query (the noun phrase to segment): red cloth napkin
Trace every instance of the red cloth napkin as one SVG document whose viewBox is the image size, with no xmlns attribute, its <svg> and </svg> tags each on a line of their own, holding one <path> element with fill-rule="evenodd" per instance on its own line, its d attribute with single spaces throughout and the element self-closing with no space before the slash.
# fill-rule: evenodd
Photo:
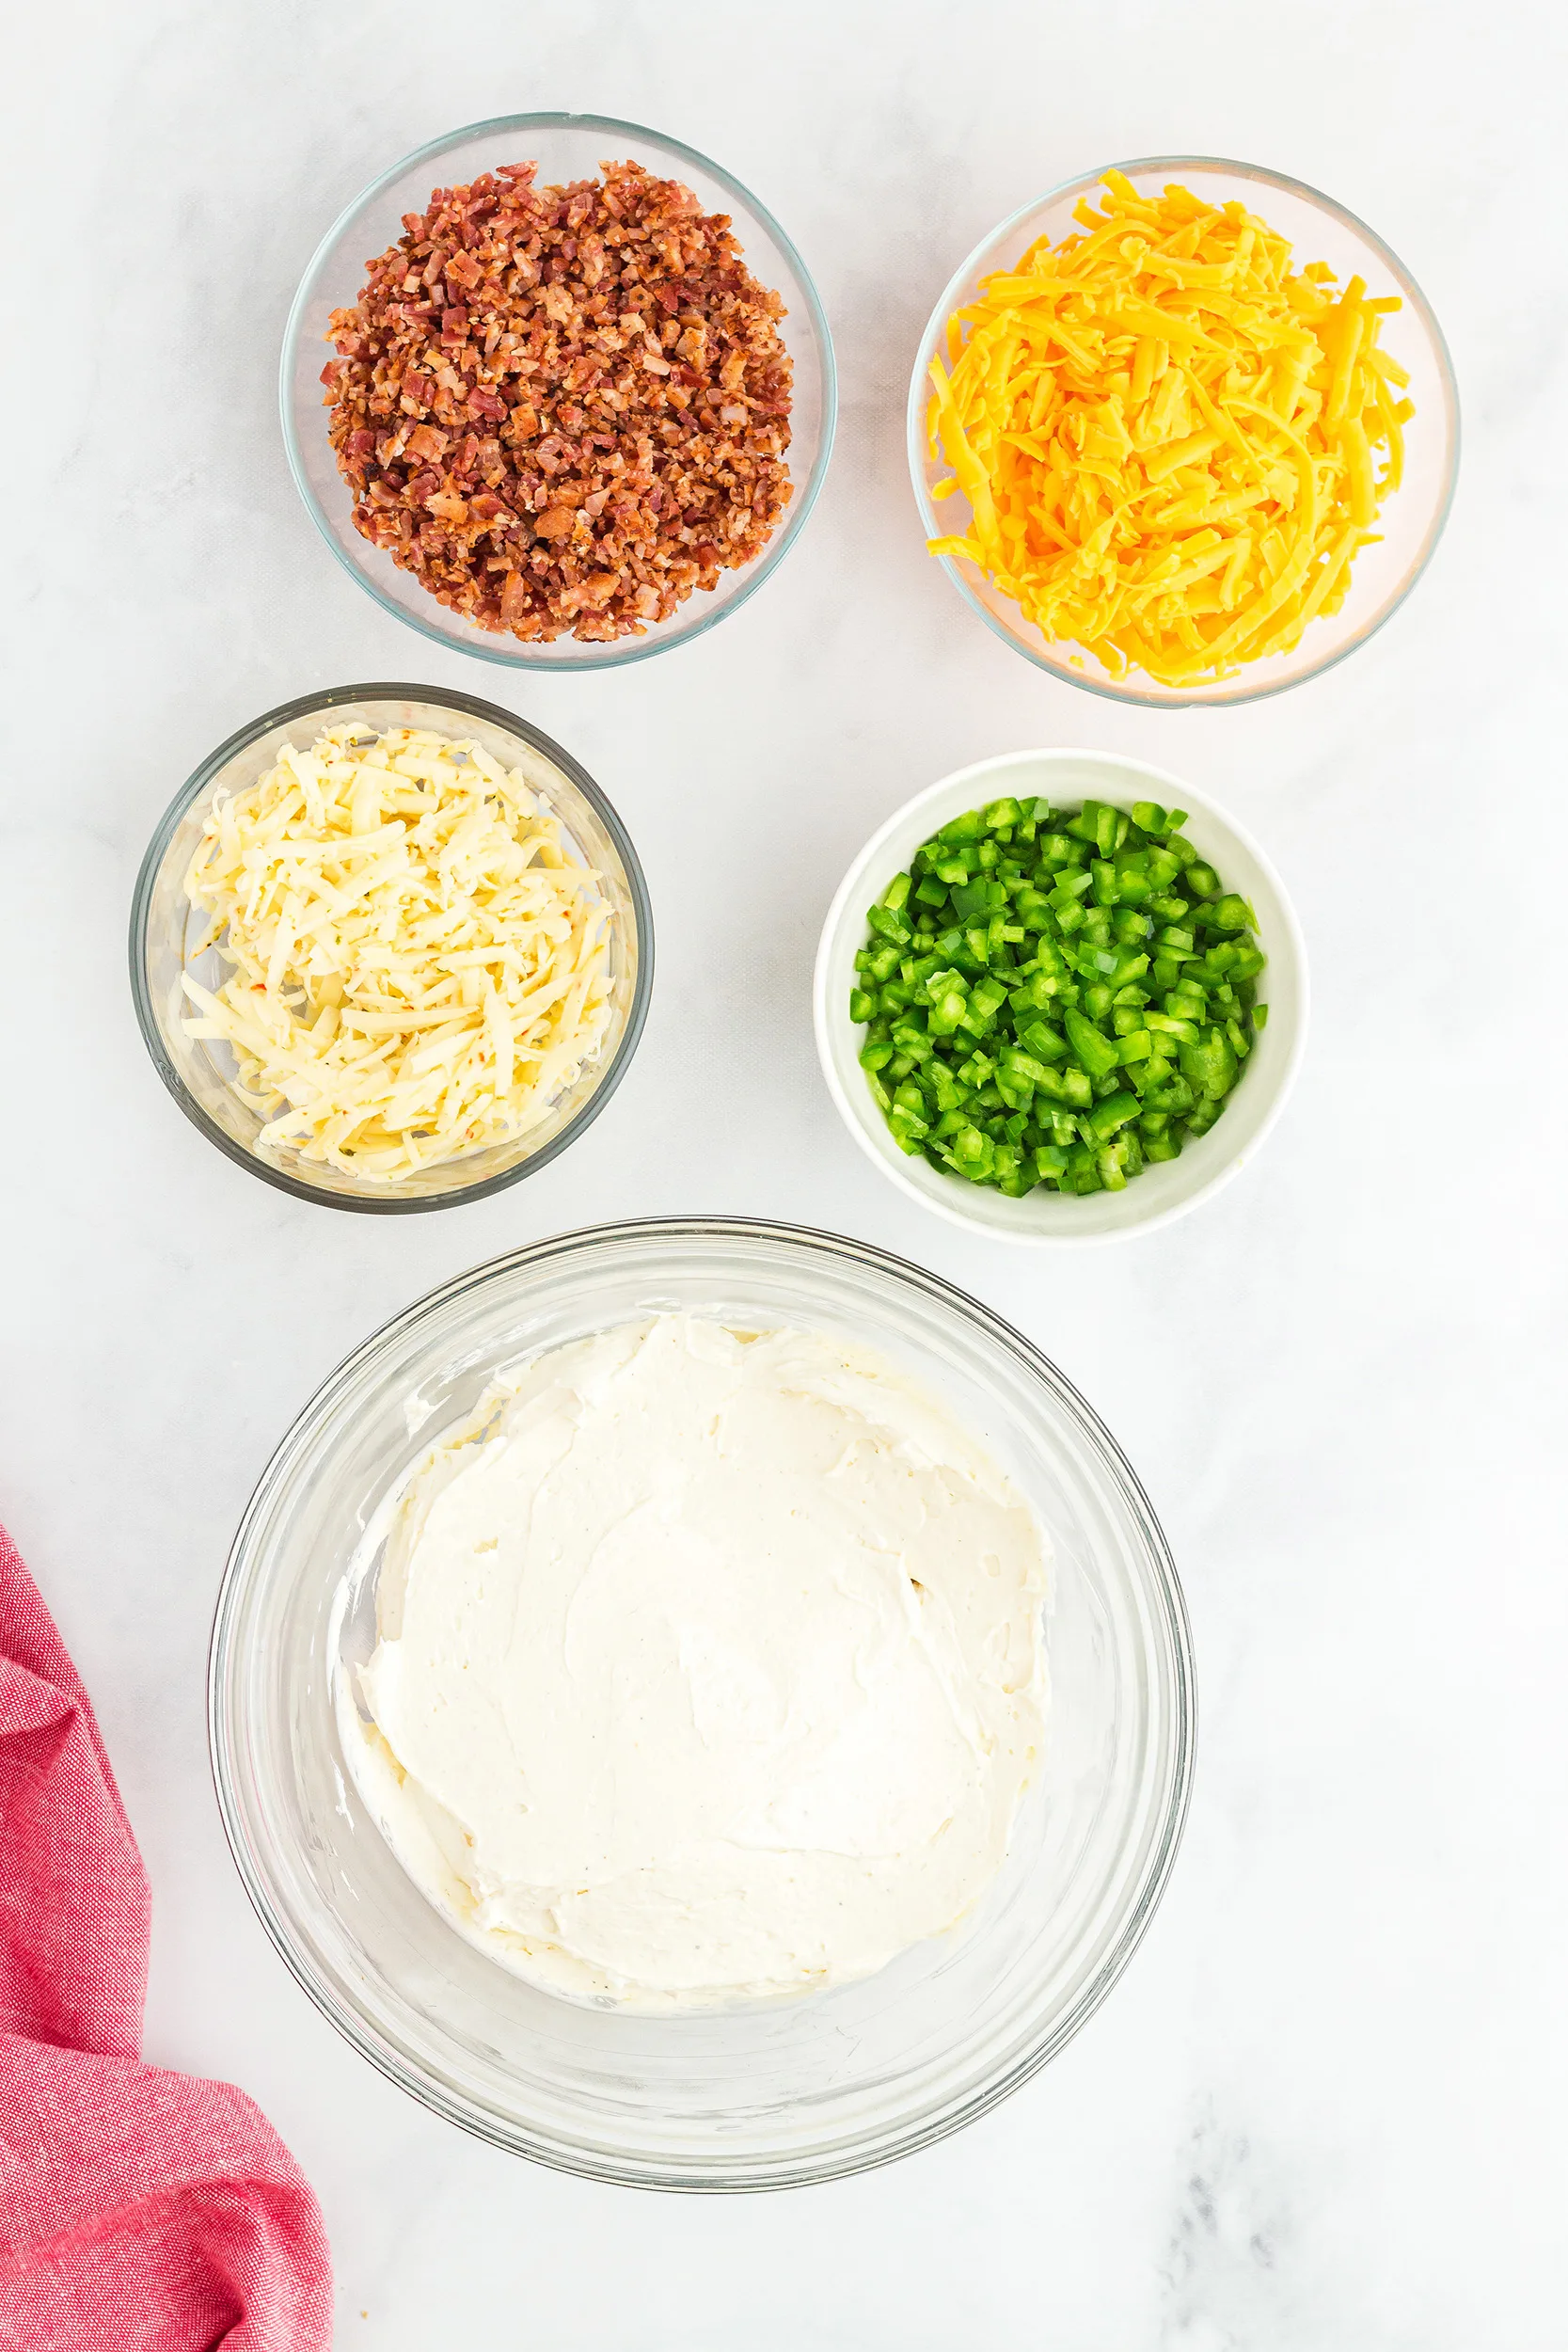
<svg viewBox="0 0 1568 2352">
<path fill-rule="evenodd" d="M 322 2352 L 331 2342 L 331 2273 L 320 2209 L 302 2173 L 253 2103 L 234 2088 L 144 2065 L 138 2058 L 148 1957 L 150 1900 L 142 1864 L 86 1692 L 25 1566 L 0 1528 L 0 2348 L 12 2352 Z"/>
</svg>

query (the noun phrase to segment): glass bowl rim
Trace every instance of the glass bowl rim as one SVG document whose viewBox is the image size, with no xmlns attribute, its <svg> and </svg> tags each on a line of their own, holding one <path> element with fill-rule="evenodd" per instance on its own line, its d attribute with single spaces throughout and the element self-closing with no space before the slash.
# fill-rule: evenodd
<svg viewBox="0 0 1568 2352">
<path fill-rule="evenodd" d="M 333 687 L 292 698 L 240 727 L 205 757 L 183 783 L 158 821 L 139 866 L 132 899 L 128 941 L 131 991 L 140 1034 L 161 1081 L 191 1123 L 232 1162 L 272 1187 L 316 1205 L 372 1216 L 410 1215 L 439 1210 L 488 1198 L 546 1167 L 592 1122 L 614 1093 L 630 1062 L 645 1025 L 654 974 L 654 935 L 651 902 L 640 859 L 618 812 L 580 762 L 531 722 L 465 691 L 390 680 Z M 537 1152 L 488 1179 L 435 1195 L 384 1199 L 338 1193 L 270 1166 L 224 1132 L 193 1097 L 166 1051 L 154 1014 L 146 974 L 146 944 L 153 893 L 164 858 L 181 820 L 230 759 L 276 726 L 359 702 L 393 699 L 448 707 L 517 737 L 556 765 L 592 807 L 620 856 L 632 905 L 639 964 L 626 1026 L 598 1082 L 565 1126 Z"/>
<path fill-rule="evenodd" d="M 433 2112 L 486 2143 L 560 2171 L 648 2191 L 724 2194 L 801 2187 L 872 2170 L 934 2144 L 984 2115 L 1045 2067 L 1100 2008 L 1139 1946 L 1166 1888 L 1191 1808 L 1197 1722 L 1196 1666 L 1186 1600 L 1168 1541 L 1141 1481 L 1113 1433 L 1073 1383 L 1027 1336 L 954 1282 L 875 1245 L 822 1229 L 754 1217 L 689 1215 L 624 1219 L 549 1235 L 467 1269 L 414 1300 L 362 1341 L 318 1385 L 272 1452 L 247 1502 L 228 1554 L 214 1606 L 208 1658 L 207 1713 L 209 1760 L 223 1832 L 247 1899 L 291 1975 L 331 2026 L 383 2075 Z M 467 1293 L 523 1267 L 592 1253 L 603 1244 L 681 1239 L 784 1245 L 885 1275 L 958 1315 L 1019 1363 L 1063 1408 L 1076 1443 L 1086 1441 L 1132 1515 L 1150 1573 L 1148 1606 L 1167 1661 L 1170 1735 L 1162 1764 L 1169 1785 L 1116 1939 L 1069 2009 L 1036 2037 L 1012 2065 L 954 2104 L 915 2119 L 886 2137 L 716 2176 L 678 2169 L 631 2170 L 613 2159 L 499 2122 L 388 2048 L 295 1941 L 251 1857 L 236 1788 L 227 1708 L 235 1657 L 235 1615 L 242 1586 L 254 1584 L 257 1561 L 246 1556 L 253 1528 L 291 1472 L 294 1455 L 331 1410 L 341 1391 L 374 1357 Z"/>
<path fill-rule="evenodd" d="M 1462 420 L 1456 375 L 1446 338 L 1431 304 L 1408 267 L 1379 234 L 1351 210 L 1308 183 L 1260 165 L 1212 154 L 1156 154 L 1109 162 L 1069 177 L 1023 202 L 981 238 L 950 278 L 921 333 L 905 411 L 907 453 L 915 501 L 927 539 L 940 533 L 942 525 L 924 481 L 922 458 L 927 359 L 982 255 L 1046 205 L 1098 186 L 1111 169 L 1129 175 L 1154 170 L 1216 170 L 1286 191 L 1330 215 L 1370 246 L 1393 275 L 1430 340 L 1438 371 L 1448 425 L 1444 479 L 1420 548 L 1401 588 L 1374 616 L 1341 645 L 1292 676 L 1259 685 L 1241 684 L 1208 692 L 1187 692 L 1090 677 L 1026 644 L 991 613 L 949 555 L 936 559 L 965 602 L 1002 642 L 1048 675 L 1103 699 L 1135 707 L 1169 709 L 1233 707 L 1274 698 L 1327 673 L 1366 644 L 1400 611 L 1429 566 L 1446 530 L 1456 493 L 1462 445 Z"/>
<path fill-rule="evenodd" d="M 299 497 L 334 558 L 384 612 L 435 644 L 507 669 L 562 674 L 627 666 L 699 639 L 747 602 L 789 552 L 817 501 L 834 446 L 838 406 L 836 360 L 831 329 L 816 282 L 794 243 L 771 213 L 736 176 L 689 145 L 647 125 L 590 112 L 542 110 L 483 119 L 427 141 L 381 172 L 344 206 L 315 246 L 291 303 L 281 343 L 278 374 L 279 413 L 286 457 Z M 293 376 L 309 299 L 328 252 L 360 212 L 404 174 L 476 136 L 564 128 L 588 128 L 653 142 L 720 183 L 771 236 L 796 274 L 821 356 L 823 398 L 818 449 L 805 483 L 797 488 L 772 542 L 756 557 L 751 574 L 733 594 L 689 627 L 666 637 L 622 639 L 595 653 L 565 657 L 544 651 L 509 650 L 484 630 L 472 630 L 472 643 L 405 609 L 385 592 L 339 543 L 305 470 L 293 417 Z"/>
</svg>

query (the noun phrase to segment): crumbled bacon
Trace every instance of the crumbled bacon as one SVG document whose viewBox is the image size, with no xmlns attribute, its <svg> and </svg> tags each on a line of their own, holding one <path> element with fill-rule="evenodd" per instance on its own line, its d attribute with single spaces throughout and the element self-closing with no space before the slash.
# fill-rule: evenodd
<svg viewBox="0 0 1568 2352">
<path fill-rule="evenodd" d="M 792 368 L 777 329 L 784 305 L 748 272 L 725 215 L 705 215 L 691 191 L 629 162 L 604 164 L 604 180 L 536 189 L 534 164 L 504 167 L 465 187 L 434 190 L 423 214 L 404 215 L 404 236 L 372 264 L 357 306 L 334 313 L 329 335 L 339 356 L 322 371 L 339 467 L 355 496 L 355 525 L 448 606 L 486 628 L 530 641 L 634 635 L 761 551 L 787 505 Z"/>
</svg>

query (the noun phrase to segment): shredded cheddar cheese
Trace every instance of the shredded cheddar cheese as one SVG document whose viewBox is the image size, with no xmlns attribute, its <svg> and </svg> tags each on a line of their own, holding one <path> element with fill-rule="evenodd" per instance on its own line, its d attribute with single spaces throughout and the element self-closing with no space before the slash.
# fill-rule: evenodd
<svg viewBox="0 0 1568 2352">
<path fill-rule="evenodd" d="M 1100 210 L 1085 199 L 1074 214 L 1084 234 L 1031 246 L 1014 270 L 994 272 L 948 324 L 946 362 L 932 360 L 927 431 L 932 462 L 951 469 L 932 493 L 968 501 L 969 528 L 928 542 L 932 552 L 971 559 L 1052 643 L 1080 646 L 1118 678 L 1135 668 L 1170 687 L 1224 677 L 1247 662 L 1291 649 L 1313 620 L 1343 603 L 1356 550 L 1373 539 L 1380 501 L 1401 484 L 1407 373 L 1378 343 L 1382 318 L 1399 300 L 1370 300 L 1358 277 L 1340 289 L 1326 262 L 1293 271 L 1291 245 L 1235 201 L 1215 209 L 1177 184 L 1148 199 L 1117 171 L 1105 174 Z"/>
<path fill-rule="evenodd" d="M 516 771 L 507 771 L 479 744 L 403 728 L 379 735 L 352 721 L 328 728 L 308 752 L 285 745 L 275 766 L 253 787 L 214 803 L 185 882 L 188 898 L 208 919 L 186 961 L 214 947 L 232 970 L 212 990 L 185 971 L 182 984 L 198 1013 L 184 1024 L 192 1037 L 226 1041 L 237 1060 L 236 1090 L 264 1122 L 254 1147 L 388 1182 L 516 1136 L 540 1121 L 602 1041 L 608 1023 L 612 913 L 594 875 L 569 853 L 557 820 Z"/>
</svg>

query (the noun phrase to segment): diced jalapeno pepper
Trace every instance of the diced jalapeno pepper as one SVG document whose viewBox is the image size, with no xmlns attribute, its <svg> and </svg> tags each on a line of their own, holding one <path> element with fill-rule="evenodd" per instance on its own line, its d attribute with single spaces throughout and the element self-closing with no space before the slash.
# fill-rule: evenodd
<svg viewBox="0 0 1568 2352">
<path fill-rule="evenodd" d="M 859 1057 L 898 1148 L 948 1173 L 1020 1197 L 1038 1185 L 1076 1194 L 1122 1189 L 1148 1164 L 1170 1160 L 1219 1118 L 1268 1014 L 1254 986 L 1264 966 L 1250 907 L 1183 836 L 1184 813 L 1139 802 L 1129 810 L 1092 801 L 1072 811 L 1007 796 L 951 820 L 891 879 L 867 916 L 867 942 L 855 958 L 849 1018 L 865 1031 Z"/>
</svg>

